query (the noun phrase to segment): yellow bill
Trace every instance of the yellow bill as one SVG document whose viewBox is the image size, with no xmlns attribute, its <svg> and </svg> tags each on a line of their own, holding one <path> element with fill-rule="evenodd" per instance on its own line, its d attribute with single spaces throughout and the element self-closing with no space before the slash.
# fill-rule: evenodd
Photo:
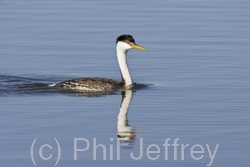
<svg viewBox="0 0 250 167">
<path fill-rule="evenodd" d="M 135 49 L 144 50 L 145 50 L 147 49 L 139 45 L 135 44 L 131 44 L 131 47 Z"/>
</svg>

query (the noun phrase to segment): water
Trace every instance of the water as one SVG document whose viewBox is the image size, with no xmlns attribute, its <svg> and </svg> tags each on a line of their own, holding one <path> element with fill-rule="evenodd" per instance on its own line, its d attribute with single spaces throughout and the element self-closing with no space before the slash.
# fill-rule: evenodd
<svg viewBox="0 0 250 167">
<path fill-rule="evenodd" d="M 165 1 L 161 0 L 146 2 L 128 0 L 123 2 L 103 1 L 33 1 L 0 1 L 0 8 L 0 112 L 0 148 L 1 166 L 34 166 L 31 154 L 37 166 L 78 166 L 86 165 L 103 166 L 125 166 L 129 165 L 144 166 L 249 166 L 250 144 L 249 135 L 250 67 L 249 55 L 250 35 L 250 20 L 249 1 L 245 0 L 198 1 L 194 0 L 182 1 Z M 78 92 L 54 89 L 47 87 L 48 84 L 79 77 L 104 77 L 119 80 L 120 76 L 115 53 L 115 40 L 117 36 L 125 33 L 132 34 L 138 44 L 147 47 L 146 51 L 131 50 L 128 54 L 128 63 L 135 82 L 151 85 L 145 88 L 122 93 L 116 92 L 109 94 L 91 95 Z M 131 140 L 118 140 L 121 148 L 117 150 L 117 135 Z M 61 155 L 57 165 L 58 147 L 56 140 L 60 145 Z M 162 146 L 166 141 L 171 145 L 167 147 Z M 174 142 L 180 144 L 175 151 Z M 198 152 L 192 154 L 192 146 Z M 74 152 L 78 148 L 87 150 Z M 105 152 L 102 147 L 106 147 L 106 161 Z M 104 145 L 93 149 L 99 144 Z M 35 146 L 31 149 L 33 141 Z"/>
</svg>

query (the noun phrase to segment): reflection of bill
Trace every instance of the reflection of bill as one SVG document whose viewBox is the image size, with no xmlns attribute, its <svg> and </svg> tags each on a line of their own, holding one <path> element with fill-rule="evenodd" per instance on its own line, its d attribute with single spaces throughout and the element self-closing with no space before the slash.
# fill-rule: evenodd
<svg viewBox="0 0 250 167">
<path fill-rule="evenodd" d="M 135 128 L 131 127 L 128 123 L 127 115 L 129 106 L 132 99 L 133 94 L 132 90 L 126 90 L 122 92 L 122 103 L 121 101 L 120 111 L 118 115 L 117 130 L 117 135 L 119 142 L 120 146 L 124 148 L 133 148 L 133 147 L 135 143 L 136 133 Z"/>
</svg>

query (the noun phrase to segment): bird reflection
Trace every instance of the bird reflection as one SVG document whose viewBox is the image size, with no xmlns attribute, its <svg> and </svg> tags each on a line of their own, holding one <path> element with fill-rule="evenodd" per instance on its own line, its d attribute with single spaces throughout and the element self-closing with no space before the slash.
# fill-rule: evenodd
<svg viewBox="0 0 250 167">
<path fill-rule="evenodd" d="M 135 144 L 136 132 L 135 128 L 129 125 L 127 115 L 131 100 L 132 100 L 133 95 L 133 91 L 131 90 L 126 90 L 122 92 L 122 99 L 120 109 L 118 116 L 117 127 L 117 135 L 119 143 L 122 148 L 133 148 L 134 144 Z"/>
</svg>

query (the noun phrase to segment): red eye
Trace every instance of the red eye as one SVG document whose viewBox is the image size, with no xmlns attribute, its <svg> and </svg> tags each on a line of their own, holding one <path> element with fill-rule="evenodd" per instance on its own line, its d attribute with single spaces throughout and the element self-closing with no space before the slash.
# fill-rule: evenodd
<svg viewBox="0 0 250 167">
<path fill-rule="evenodd" d="M 129 40 L 128 42 L 127 40 L 127 44 L 130 44 Z"/>
</svg>

